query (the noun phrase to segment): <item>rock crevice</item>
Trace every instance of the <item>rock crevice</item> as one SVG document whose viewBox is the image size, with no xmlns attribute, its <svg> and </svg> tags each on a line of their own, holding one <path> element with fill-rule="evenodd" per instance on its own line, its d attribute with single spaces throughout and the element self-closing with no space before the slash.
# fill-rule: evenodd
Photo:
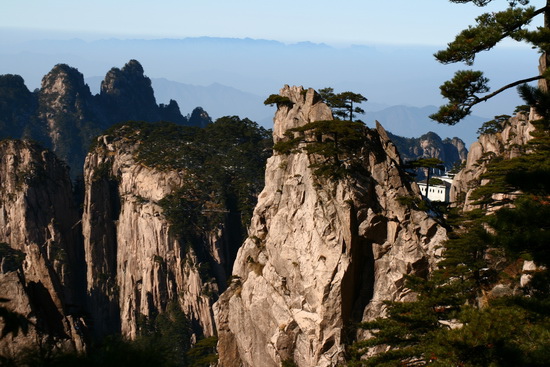
<svg viewBox="0 0 550 367">
<path fill-rule="evenodd" d="M 445 230 L 425 213 L 412 210 L 397 202 L 400 196 L 419 196 L 418 188 L 407 181 L 399 168 L 399 154 L 379 124 L 376 130 L 365 129 L 368 143 L 361 149 L 362 173 L 336 181 L 317 177 L 310 166 L 317 157 L 303 152 L 288 154 L 275 154 L 267 162 L 265 185 L 254 212 L 248 238 L 239 251 L 233 269 L 232 284 L 215 305 L 215 311 L 219 336 L 220 366 L 279 366 L 284 360 L 291 360 L 299 366 L 332 366 L 343 361 L 345 336 L 344 330 L 352 322 L 379 316 L 383 313 L 383 301 L 405 299 L 409 296 L 403 288 L 404 274 L 427 272 L 434 261 L 435 246 L 445 237 Z M 279 106 L 274 122 L 274 142 L 285 139 L 284 131 L 316 121 L 332 120 L 331 111 L 313 90 L 286 86 L 279 93 L 293 102 Z"/>
</svg>

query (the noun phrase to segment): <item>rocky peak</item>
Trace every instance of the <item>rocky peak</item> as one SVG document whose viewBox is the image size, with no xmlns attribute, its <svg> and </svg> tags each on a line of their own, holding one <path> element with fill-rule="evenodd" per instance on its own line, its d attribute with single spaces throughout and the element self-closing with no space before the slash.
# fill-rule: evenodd
<svg viewBox="0 0 550 367">
<path fill-rule="evenodd" d="M 137 336 L 141 321 L 166 310 L 169 304 L 176 303 L 187 316 L 197 336 L 212 336 L 216 332 L 211 305 L 218 293 L 219 283 L 224 285 L 227 278 L 222 265 L 227 261 L 224 254 L 226 230 L 222 220 L 211 227 L 201 224 L 200 243 L 195 243 L 191 233 L 180 234 L 170 220 L 166 200 L 173 196 L 182 200 L 189 196 L 177 191 L 182 188 L 190 188 L 199 181 L 186 170 L 149 165 L 139 158 L 138 150 L 148 144 L 143 141 L 147 123 L 137 123 L 122 126 L 109 134 L 98 137 L 96 144 L 86 159 L 84 174 L 86 193 L 84 202 L 83 227 L 87 269 L 87 294 L 96 337 L 100 338 L 108 334 L 119 333 L 131 339 Z M 208 204 L 193 198 L 193 207 L 187 204 L 182 215 L 197 217 Z M 163 142 L 156 139 L 154 146 L 162 146 Z M 218 210 L 223 217 L 224 210 Z"/>
<path fill-rule="evenodd" d="M 332 120 L 333 118 L 331 109 L 325 104 L 321 102 L 320 96 L 312 89 L 305 90 L 301 87 L 285 85 L 280 91 L 280 96 L 288 98 L 291 103 L 285 104 L 280 104 L 277 111 L 274 121 L 273 135 L 275 143 L 285 138 L 284 133 L 289 129 L 305 125 L 309 122 L 325 120 Z"/>
<path fill-rule="evenodd" d="M 178 104 L 175 100 L 171 99 L 167 105 L 163 104 L 159 105 L 160 116 L 161 120 L 165 121 L 169 121 L 177 124 L 184 125 L 188 124 L 187 118 L 183 117 Z"/>
<path fill-rule="evenodd" d="M 110 116 L 111 123 L 115 123 L 130 120 L 159 121 L 160 117 L 159 109 L 156 102 L 151 84 L 151 80 L 144 74 L 143 68 L 139 62 L 135 60 L 131 60 L 121 69 L 113 67 L 106 75 L 101 84 L 100 99 L 105 109 L 106 115 Z"/>
<path fill-rule="evenodd" d="M 35 114 L 36 104 L 36 96 L 28 90 L 22 77 L 18 75 L 6 74 L 8 75 L 0 75 L 0 136 L 13 137 L 21 137 L 26 134 L 28 134 L 27 130 L 31 121 L 31 116 Z"/>
<path fill-rule="evenodd" d="M 78 94 L 82 94 L 84 98 L 91 97 L 91 93 L 87 84 L 85 84 L 83 75 L 75 68 L 65 64 L 58 64 L 53 67 L 51 71 L 43 77 L 41 85 L 41 94 L 52 95 L 56 95 L 60 98 L 65 98 L 74 99 Z"/>
<path fill-rule="evenodd" d="M 519 113 L 515 116 L 502 123 L 500 130 L 494 133 L 485 134 L 481 134 L 476 142 L 472 143 L 465 163 L 465 167 L 454 177 L 451 189 L 450 196 L 451 201 L 462 207 L 466 211 L 473 209 L 475 206 L 469 198 L 472 192 L 483 183 L 481 174 L 485 173 L 487 164 L 495 157 L 500 157 L 504 159 L 508 159 L 513 158 L 521 154 L 521 149 L 532 137 L 530 133 L 536 129 L 530 122 L 537 119 L 532 110 L 530 115 L 523 113 Z"/>
<path fill-rule="evenodd" d="M 83 75 L 76 69 L 65 64 L 58 64 L 43 78 L 39 96 L 38 118 L 44 125 L 48 139 L 48 146 L 55 152 L 57 156 L 65 161 L 77 172 L 81 169 L 91 136 L 98 134 L 104 126 L 95 107 L 89 87 L 85 84 Z"/>
<path fill-rule="evenodd" d="M 247 238 L 239 251 L 234 265 L 231 284 L 214 306 L 219 338 L 219 366 L 279 366 L 284 362 L 292 362 L 299 366 L 333 366 L 343 362 L 346 327 L 383 314 L 383 300 L 401 300 L 411 296 L 404 288 L 404 274 L 426 274 L 434 262 L 433 253 L 435 248 L 445 237 L 445 230 L 424 212 L 412 209 L 400 203 L 399 197 L 420 198 L 418 187 L 409 183 L 400 169 L 400 159 L 395 147 L 379 123 L 376 130 L 364 128 L 365 144 L 354 155 L 362 167 L 349 176 L 335 181 L 317 176 L 311 166 L 319 158 L 302 150 L 286 154 L 276 153 L 267 161 L 265 186 L 256 206 Z M 312 122 L 332 119 L 331 109 L 319 99 L 314 89 L 284 86 L 279 95 L 289 99 L 278 105 L 273 132 L 275 143 L 286 139 L 284 131 Z"/>
<path fill-rule="evenodd" d="M 441 139 L 435 132 L 429 132 L 417 138 L 407 138 L 394 135 L 390 133 L 389 135 L 392 141 L 397 145 L 398 149 L 404 160 L 414 160 L 420 158 L 436 158 L 442 160 L 447 169 L 451 169 L 456 162 L 461 162 L 465 160 L 468 152 L 463 141 L 457 137 Z"/>
<path fill-rule="evenodd" d="M 466 160 L 467 158 L 468 151 L 464 142 L 464 141 L 457 137 L 453 137 L 452 139 L 448 138 L 444 139 L 443 142 L 444 146 L 450 147 L 454 147 L 456 150 L 461 161 Z"/>
<path fill-rule="evenodd" d="M 189 118 L 188 123 L 190 126 L 195 126 L 203 128 L 210 123 L 212 123 L 212 120 L 206 111 L 201 107 L 196 107 L 192 112 Z"/>
</svg>

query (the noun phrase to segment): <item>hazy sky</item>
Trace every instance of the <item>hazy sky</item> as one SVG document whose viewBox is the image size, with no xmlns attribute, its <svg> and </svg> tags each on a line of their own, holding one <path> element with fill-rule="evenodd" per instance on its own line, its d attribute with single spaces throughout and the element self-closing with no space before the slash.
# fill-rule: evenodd
<svg viewBox="0 0 550 367">
<path fill-rule="evenodd" d="M 141 38 L 177 38 L 201 36 L 271 39 L 289 43 L 307 41 L 337 45 L 384 43 L 397 44 L 420 44 L 443 45 L 450 41 L 457 32 L 472 22 L 481 11 L 476 6 L 469 4 L 454 4 L 444 0 L 282 0 L 273 1 L 253 0 L 204 0 L 198 1 L 178 0 L 33 0 L 0 0 L 0 27 L 67 32 L 73 37 L 93 39 L 98 37 Z M 504 2 L 498 0 L 498 6 L 502 7 Z M 483 10 L 492 10 L 489 6 Z"/>
<path fill-rule="evenodd" d="M 434 60 L 433 52 L 443 48 L 464 28 L 475 23 L 475 18 L 484 12 L 499 11 L 506 7 L 507 0 L 495 1 L 483 9 L 471 4 L 457 4 L 444 0 L 180 0 L 0 0 L 0 74 L 21 74 L 31 90 L 40 86 L 41 79 L 56 63 L 66 63 L 76 68 L 87 77 L 103 77 L 111 67 L 121 67 L 130 59 L 139 59 L 149 77 L 202 86 L 217 83 L 259 96 L 269 95 L 285 84 L 302 85 L 318 88 L 331 86 L 337 90 L 351 90 L 368 96 L 369 102 L 364 109 L 401 104 L 420 107 L 443 103 L 438 87 L 463 65 L 441 65 Z M 514 80 L 530 77 L 537 72 L 537 55 L 528 47 L 510 49 L 511 41 L 500 48 L 478 56 L 474 67 L 485 71 L 493 90 Z M 221 43 L 235 45 L 233 41 L 214 42 L 197 49 L 184 42 L 158 40 L 164 38 L 183 39 L 203 36 L 241 39 L 245 38 L 273 40 L 289 44 L 303 42 L 324 43 L 334 47 L 288 45 L 266 54 L 268 49 L 239 47 L 228 48 Z M 515 90 L 509 90 L 474 108 L 473 114 L 486 117 L 512 112 L 514 106 L 522 103 Z M 543 0 L 531 0 L 533 6 L 545 5 Z M 274 44 L 270 42 L 246 42 L 242 44 Z"/>
</svg>

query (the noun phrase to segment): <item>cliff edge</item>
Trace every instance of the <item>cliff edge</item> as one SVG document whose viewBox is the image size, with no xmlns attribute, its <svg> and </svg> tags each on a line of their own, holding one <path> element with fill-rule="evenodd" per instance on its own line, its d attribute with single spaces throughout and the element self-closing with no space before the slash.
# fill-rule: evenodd
<svg viewBox="0 0 550 367">
<path fill-rule="evenodd" d="M 403 287 L 405 274 L 426 274 L 433 265 L 435 248 L 445 237 L 445 230 L 424 212 L 413 209 L 401 202 L 404 197 L 420 198 L 418 187 L 407 180 L 400 168 L 400 159 L 395 147 L 379 123 L 376 130 L 362 128 L 364 144 L 348 157 L 358 168 L 338 180 L 318 176 L 312 166 L 321 160 L 317 154 L 299 148 L 288 154 L 276 153 L 267 161 L 264 186 L 253 215 L 248 237 L 239 251 L 234 265 L 231 284 L 214 306 L 219 338 L 219 366 L 278 366 L 285 361 L 292 361 L 298 366 L 333 366 L 344 360 L 344 344 L 349 336 L 348 329 L 353 323 L 383 315 L 383 300 L 401 300 L 413 296 Z M 317 121 L 329 121 L 333 119 L 331 111 L 313 89 L 285 86 L 279 93 L 287 102 L 279 104 L 274 120 L 274 139 L 276 143 L 288 139 L 287 131 Z"/>
</svg>

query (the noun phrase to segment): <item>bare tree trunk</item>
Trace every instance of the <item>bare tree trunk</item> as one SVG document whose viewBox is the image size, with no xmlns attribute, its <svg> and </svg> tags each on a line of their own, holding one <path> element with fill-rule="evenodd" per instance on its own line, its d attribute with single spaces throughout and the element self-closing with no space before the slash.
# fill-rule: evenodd
<svg viewBox="0 0 550 367">
<path fill-rule="evenodd" d="M 545 72 L 547 68 L 550 63 L 550 55 L 547 53 L 543 53 L 539 60 L 539 73 L 542 74 Z M 546 0 L 546 9 L 544 13 L 544 29 L 550 29 L 550 0 Z M 543 78 L 544 79 L 539 79 L 538 86 L 541 90 L 545 92 L 549 90 L 548 85 L 548 80 Z"/>
</svg>

